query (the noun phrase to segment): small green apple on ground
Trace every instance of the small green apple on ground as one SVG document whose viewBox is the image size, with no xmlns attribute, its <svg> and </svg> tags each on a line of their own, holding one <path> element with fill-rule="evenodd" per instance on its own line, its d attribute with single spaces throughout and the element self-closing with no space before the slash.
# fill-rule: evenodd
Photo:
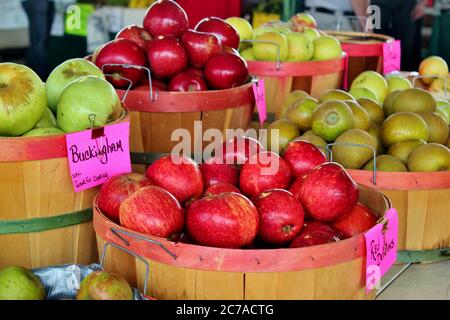
<svg viewBox="0 0 450 320">
<path fill-rule="evenodd" d="M 46 296 L 45 288 L 37 276 L 36 276 L 30 271 L 24 268 L 15 266 L 9 266 L 11 267 L 6 267 L 0 270 L 0 300 L 45 300 Z"/>
</svg>

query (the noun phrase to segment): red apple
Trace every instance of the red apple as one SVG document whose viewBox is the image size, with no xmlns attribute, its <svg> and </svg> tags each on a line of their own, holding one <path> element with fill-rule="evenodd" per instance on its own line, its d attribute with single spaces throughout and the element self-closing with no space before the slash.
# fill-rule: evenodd
<svg viewBox="0 0 450 320">
<path fill-rule="evenodd" d="M 276 244 L 284 244 L 289 242 L 299 235 L 303 227 L 304 219 L 304 211 L 299 201 L 288 191 L 280 189 L 274 189 L 262 193 L 253 201 L 259 213 L 259 223 L 258 238 L 267 243 Z"/>
<path fill-rule="evenodd" d="M 199 76 L 195 73 L 189 70 L 179 73 L 172 78 L 169 83 L 169 91 L 187 92 L 198 91 L 206 91 L 207 87 L 205 82 L 202 77 Z"/>
<path fill-rule="evenodd" d="M 341 233 L 334 229 L 328 224 L 323 222 L 312 220 L 306 220 L 304 224 L 302 232 L 308 233 L 311 232 L 321 232 L 330 233 L 334 236 L 339 239 L 341 239 L 343 235 Z"/>
<path fill-rule="evenodd" d="M 144 18 L 143 24 L 145 29 L 154 37 L 163 36 L 179 37 L 188 30 L 189 24 L 187 15 L 183 8 L 174 1 L 168 0 L 159 0 L 152 4 L 149 8 Z"/>
<path fill-rule="evenodd" d="M 192 239 L 198 244 L 207 246 L 227 248 L 240 248 L 250 244 L 254 239 L 257 233 L 259 220 L 257 210 L 250 200 L 240 194 L 234 193 L 224 193 L 194 201 L 188 210 L 186 218 L 186 224 L 188 232 Z"/>
<path fill-rule="evenodd" d="M 188 157 L 173 154 L 171 155 L 165 156 L 155 161 L 146 171 L 146 176 L 155 184 L 165 189 L 175 196 L 176 199 L 181 203 L 200 198 L 203 193 L 203 179 L 198 164 Z"/>
<path fill-rule="evenodd" d="M 200 169 L 202 173 L 205 188 L 206 187 L 219 183 L 227 183 L 236 186 L 238 185 L 239 177 L 239 170 L 236 166 L 227 164 L 222 162 L 220 158 L 211 158 L 206 161 L 200 165 Z"/>
<path fill-rule="evenodd" d="M 303 231 L 298 237 L 294 239 L 290 245 L 290 248 L 297 248 L 306 247 L 325 244 L 335 242 L 339 240 L 333 233 L 326 232 L 320 231 L 315 232 L 307 231 Z"/>
<path fill-rule="evenodd" d="M 327 162 L 325 155 L 314 145 L 308 142 L 299 140 L 297 141 L 293 141 L 288 144 L 284 151 L 283 158 L 289 165 L 292 170 L 294 177 L 299 178 L 310 170 L 319 165 Z"/>
<path fill-rule="evenodd" d="M 76 295 L 76 300 L 133 300 L 133 293 L 132 289 L 125 279 L 116 273 L 111 273 L 103 271 L 96 271 L 91 273 L 86 277 L 82 281 Z"/>
<path fill-rule="evenodd" d="M 122 39 L 120 38 L 127 39 L 133 41 L 139 45 L 143 50 L 147 50 L 147 45 L 148 43 L 152 38 L 149 32 L 142 27 L 140 26 L 135 25 L 131 25 L 124 28 L 120 31 L 116 35 L 115 39 Z"/>
<path fill-rule="evenodd" d="M 189 30 L 182 35 L 180 39 L 187 52 L 189 57 L 190 63 L 193 67 L 199 68 L 203 68 L 210 59 L 214 56 L 222 52 L 222 47 L 220 39 L 215 34 L 195 31 L 193 30 Z"/>
<path fill-rule="evenodd" d="M 177 39 L 169 37 L 158 37 L 150 41 L 147 47 L 148 47 L 147 54 L 151 70 L 153 75 L 159 78 L 169 78 L 186 69 L 188 62 L 188 57 L 186 51 L 181 43 Z"/>
<path fill-rule="evenodd" d="M 239 181 L 240 183 L 240 188 L 243 193 L 251 197 L 255 197 L 259 195 L 263 192 L 272 189 L 286 189 L 290 183 L 292 175 L 291 171 L 287 163 L 275 153 L 267 151 L 263 151 L 252 156 L 242 167 Z"/>
<path fill-rule="evenodd" d="M 300 199 L 310 216 L 319 221 L 327 222 L 335 220 L 340 218 L 355 206 L 358 201 L 359 195 L 358 187 L 342 166 L 336 163 L 327 162 L 311 170 L 302 177 L 302 182 L 300 186 Z"/>
<path fill-rule="evenodd" d="M 226 89 L 239 86 L 245 83 L 248 77 L 248 72 L 247 63 L 238 55 L 228 52 L 223 52 L 212 57 L 205 66 L 204 73 L 208 86 L 214 89 Z"/>
<path fill-rule="evenodd" d="M 371 210 L 363 205 L 358 203 L 352 210 L 339 219 L 333 222 L 332 225 L 335 229 L 339 231 L 347 238 L 355 236 L 367 231 L 373 227 L 376 223 L 378 219 L 377 215 Z"/>
<path fill-rule="evenodd" d="M 184 212 L 176 198 L 167 191 L 157 186 L 148 186 L 140 189 L 133 193 L 123 201 L 120 207 L 120 224 L 124 227 L 139 232 L 159 237 L 168 238 L 182 231 L 184 226 Z"/>
<path fill-rule="evenodd" d="M 300 196 L 300 192 L 302 180 L 300 177 L 300 179 L 296 179 L 291 185 L 289 189 L 289 190 L 294 196 L 295 197 L 300 201 L 301 201 Z"/>
<path fill-rule="evenodd" d="M 166 83 L 164 81 L 156 79 L 152 79 L 152 89 L 155 91 L 167 91 L 168 87 Z M 149 82 L 148 77 L 145 77 L 144 75 L 144 77 L 140 84 L 135 88 L 133 89 L 136 90 L 149 91 Z"/>
<path fill-rule="evenodd" d="M 102 185 L 97 198 L 97 202 L 100 210 L 109 218 L 113 221 L 119 223 L 119 211 L 120 205 L 130 194 L 143 187 L 152 185 L 151 181 L 143 175 L 136 173 L 127 173 L 114 176 Z"/>
<path fill-rule="evenodd" d="M 147 61 L 144 50 L 139 45 L 132 41 L 127 39 L 116 39 L 105 44 L 99 51 L 95 59 L 95 63 L 101 70 L 104 65 L 111 64 L 122 64 L 145 67 L 147 66 Z M 136 86 L 146 74 L 145 70 L 133 68 L 126 68 L 119 66 L 105 66 L 102 71 L 106 74 L 112 74 L 112 76 L 106 76 L 107 80 L 117 88 L 126 88 L 129 86 L 130 82 L 124 79 L 132 80 L 132 86 Z"/>
<path fill-rule="evenodd" d="M 194 73 L 201 77 L 203 80 L 204 78 L 203 70 L 199 68 L 189 67 L 185 70 L 193 73 Z"/>
<path fill-rule="evenodd" d="M 238 50 L 240 43 L 240 38 L 238 33 L 236 29 L 232 25 L 221 19 L 216 17 L 209 17 L 211 18 L 206 18 L 200 21 L 195 28 L 195 30 L 201 32 L 212 33 L 218 36 L 223 46 L 228 46 Z"/>
<path fill-rule="evenodd" d="M 232 192 L 237 193 L 241 193 L 239 189 L 235 186 L 231 184 L 227 183 L 218 183 L 211 185 L 205 190 L 204 197 L 208 197 L 224 193 L 228 193 Z"/>
<path fill-rule="evenodd" d="M 265 149 L 258 140 L 247 136 L 236 136 L 224 142 L 221 147 L 215 150 L 215 157 L 218 159 L 222 159 L 223 163 L 237 165 L 241 165 L 245 163 L 252 156 L 258 153 L 260 151 Z"/>
</svg>

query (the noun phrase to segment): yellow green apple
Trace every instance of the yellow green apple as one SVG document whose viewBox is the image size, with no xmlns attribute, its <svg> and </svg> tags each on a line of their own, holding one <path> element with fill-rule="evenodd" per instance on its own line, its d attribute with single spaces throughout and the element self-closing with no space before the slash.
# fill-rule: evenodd
<svg viewBox="0 0 450 320">
<path fill-rule="evenodd" d="M 430 76 L 422 78 L 423 82 L 429 85 L 433 82 L 433 76 L 437 76 L 444 77 L 448 76 L 449 68 L 445 60 L 438 56 L 432 56 L 427 58 L 422 61 L 419 67 L 419 74 L 422 76 Z"/>
<path fill-rule="evenodd" d="M 314 51 L 313 45 L 311 41 L 302 33 L 296 32 L 292 32 L 287 35 L 288 47 L 288 56 L 287 61 L 294 62 L 308 61 L 312 58 Z"/>
<path fill-rule="evenodd" d="M 252 61 L 256 60 L 254 55 L 253 52 L 253 48 L 251 47 L 246 49 L 245 49 L 240 52 L 240 56 L 245 60 L 248 61 Z"/>
<path fill-rule="evenodd" d="M 239 17 L 231 17 L 225 20 L 225 21 L 234 27 L 238 32 L 241 41 L 244 40 L 252 40 L 253 38 L 253 29 L 251 25 L 246 19 Z M 241 43 L 240 47 L 242 47 L 246 46 L 246 43 Z"/>
<path fill-rule="evenodd" d="M 303 31 L 303 32 L 308 39 L 312 42 L 316 39 L 321 37 L 321 34 L 315 28 L 305 27 Z"/>
<path fill-rule="evenodd" d="M 56 117 L 54 115 L 52 111 L 48 108 L 47 107 L 42 117 L 37 123 L 35 126 L 35 128 L 41 128 L 56 127 L 57 125 Z"/>
<path fill-rule="evenodd" d="M 288 43 L 287 39 L 285 35 L 277 32 L 266 32 L 257 36 L 255 40 L 260 41 L 253 44 L 253 53 L 256 60 L 267 61 L 276 61 L 279 53 L 279 57 L 280 61 L 286 61 L 288 54 Z"/>
<path fill-rule="evenodd" d="M 47 97 L 45 91 L 45 86 L 37 74 L 31 69 L 23 65 L 12 63 L 0 63 L 0 136 L 19 136 L 32 129 L 42 117 L 47 106 Z"/>
<path fill-rule="evenodd" d="M 340 43 L 335 37 L 329 36 L 324 36 L 314 40 L 313 45 L 314 43 L 314 49 L 313 60 L 319 61 L 326 60 L 336 59 L 342 56 L 342 48 Z"/>
<path fill-rule="evenodd" d="M 407 78 L 399 76 L 391 76 L 387 78 L 387 80 L 389 89 L 389 93 L 391 93 L 395 91 L 400 91 L 412 88 L 412 84 Z"/>
<path fill-rule="evenodd" d="M 378 73 L 374 71 L 365 71 L 358 76 L 353 82 L 350 89 L 359 88 L 365 88 L 370 90 L 374 92 L 378 98 L 378 102 L 383 102 L 389 93 L 389 88 L 388 83 L 384 77 Z"/>
</svg>

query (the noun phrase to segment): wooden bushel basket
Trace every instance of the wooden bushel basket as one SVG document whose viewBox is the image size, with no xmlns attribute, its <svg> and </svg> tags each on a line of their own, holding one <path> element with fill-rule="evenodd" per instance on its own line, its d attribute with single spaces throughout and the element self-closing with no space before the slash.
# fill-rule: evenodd
<svg viewBox="0 0 450 320">
<path fill-rule="evenodd" d="M 29 268 L 35 268 L 68 263 L 89 264 L 97 261 L 97 254 L 95 236 L 92 224 L 92 201 L 98 191 L 98 187 L 75 194 L 68 163 L 65 134 L 45 137 L 22 137 L 0 138 L 0 268 L 10 265 L 17 265 Z M 119 121 L 129 121 L 125 111 Z"/>
<path fill-rule="evenodd" d="M 399 253 L 398 262 L 410 262 L 429 261 L 445 259 L 450 257 L 450 171 L 442 172 L 400 172 L 396 173 L 388 172 L 376 172 L 376 185 L 373 184 L 373 175 L 372 171 L 354 170 L 347 170 L 353 179 L 360 184 L 377 189 L 387 195 L 398 212 L 399 220 L 399 240 L 398 247 Z"/>
<path fill-rule="evenodd" d="M 356 32 L 325 31 L 327 33 L 339 39 L 342 45 L 343 51 L 347 53 L 349 59 L 348 62 L 348 84 L 350 85 L 358 75 L 365 71 L 371 70 L 383 74 L 383 45 L 394 41 L 395 39 L 388 36 L 377 34 L 371 34 Z"/>
<path fill-rule="evenodd" d="M 345 77 L 346 61 L 345 53 L 341 58 L 323 61 L 295 62 L 284 62 L 248 61 L 249 72 L 260 78 L 264 79 L 267 111 L 270 114 L 275 114 L 276 119 L 280 118 L 281 106 L 291 91 L 302 90 L 308 93 L 315 98 L 319 98 L 328 90 L 341 88 Z"/>
<path fill-rule="evenodd" d="M 94 228 L 96 232 L 99 252 L 103 249 L 105 243 L 111 243 L 124 247 L 148 261 L 150 268 L 149 295 L 158 299 L 247 299 L 374 299 L 375 291 L 365 295 L 365 239 L 363 234 L 339 242 L 312 247 L 291 249 L 269 249 L 256 250 L 226 249 L 171 242 L 164 239 L 134 232 L 117 225 L 103 215 L 94 201 Z M 106 255 L 105 269 L 119 273 L 133 285 L 137 285 L 142 291 L 146 270 L 145 265 L 134 257 L 112 247 Z M 383 194 L 360 185 L 360 201 L 381 216 L 391 207 L 388 199 Z"/>
<path fill-rule="evenodd" d="M 203 151 L 202 133 L 208 129 L 218 129 L 225 135 L 226 129 L 247 129 L 250 124 L 255 102 L 252 87 L 254 83 L 252 78 L 248 83 L 239 87 L 223 90 L 215 90 L 196 92 L 179 92 L 153 91 L 152 99 L 148 91 L 133 90 L 129 91 L 124 99 L 124 105 L 130 114 L 130 148 L 132 155 L 132 163 L 143 164 L 134 166 L 134 170 L 138 172 L 145 170 L 145 165 L 149 164 L 162 153 L 170 153 L 179 142 L 178 140 L 172 141 L 172 133 L 179 129 L 185 129 L 190 133 L 193 151 L 194 145 L 200 143 Z M 201 131 L 196 133 L 195 126 L 196 121 L 201 121 Z M 126 93 L 126 90 L 117 90 L 122 99 Z"/>
</svg>

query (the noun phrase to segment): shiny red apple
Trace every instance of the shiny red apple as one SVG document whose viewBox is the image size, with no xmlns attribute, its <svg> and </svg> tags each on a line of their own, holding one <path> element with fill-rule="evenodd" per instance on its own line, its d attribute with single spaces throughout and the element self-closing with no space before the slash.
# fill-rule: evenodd
<svg viewBox="0 0 450 320">
<path fill-rule="evenodd" d="M 259 219 L 257 210 L 250 200 L 241 194 L 233 193 L 224 193 L 194 201 L 191 205 L 188 210 L 186 217 L 186 224 L 189 235 L 197 244 L 208 246 L 226 248 L 240 248 L 250 244 L 256 236 L 258 228 Z"/>
<path fill-rule="evenodd" d="M 117 39 L 107 43 L 99 50 L 95 59 L 95 64 L 106 74 L 112 75 L 105 78 L 116 88 L 127 88 L 131 83 L 125 79 L 131 80 L 133 86 L 137 86 L 146 74 L 146 71 L 142 69 L 132 68 L 125 68 L 121 66 L 107 66 L 103 67 L 104 65 L 113 64 L 129 65 L 141 67 L 147 67 L 147 59 L 144 51 L 136 42 L 126 39 Z"/>
<path fill-rule="evenodd" d="M 223 52 L 216 55 L 209 60 L 204 69 L 204 75 L 208 84 L 208 86 L 214 89 L 227 89 L 240 86 L 244 84 L 248 77 L 248 71 L 247 62 L 238 55 L 228 52 Z"/>
<path fill-rule="evenodd" d="M 152 185 L 151 181 L 143 175 L 136 173 L 126 173 L 111 177 L 108 181 L 103 184 L 97 197 L 97 201 L 99 208 L 108 218 L 117 223 L 119 222 L 119 209 L 122 202 L 131 194 L 143 187 Z"/>
<path fill-rule="evenodd" d="M 301 233 L 298 237 L 293 240 L 290 245 L 290 248 L 297 248 L 306 247 L 325 244 L 334 242 L 339 241 L 339 239 L 335 237 L 333 233 L 325 232 L 306 232 L 306 231 Z"/>
<path fill-rule="evenodd" d="M 168 0 L 160 0 L 153 3 L 149 8 L 144 18 L 143 25 L 146 30 L 154 37 L 163 36 L 179 37 L 188 30 L 189 24 L 187 14 L 181 6 L 174 1 Z"/>
<path fill-rule="evenodd" d="M 239 170 L 236 166 L 227 164 L 223 162 L 220 158 L 211 158 L 206 161 L 200 165 L 200 169 L 202 174 L 205 187 L 219 183 L 227 183 L 232 185 L 237 186 L 239 181 Z"/>
<path fill-rule="evenodd" d="M 210 33 L 200 32 L 192 30 L 188 30 L 187 32 L 182 35 L 180 39 L 188 54 L 190 63 L 194 67 L 199 68 L 203 68 L 210 59 L 221 52 L 222 52 L 222 47 L 220 39 L 214 34 Z"/>
<path fill-rule="evenodd" d="M 288 144 L 284 151 L 283 158 L 289 165 L 292 170 L 293 174 L 296 178 L 300 178 L 304 174 L 315 167 L 328 161 L 325 156 L 316 146 L 306 141 L 296 140 L 298 141 L 293 141 Z"/>
<path fill-rule="evenodd" d="M 218 183 L 211 185 L 205 190 L 204 197 L 207 197 L 224 193 L 228 193 L 232 192 L 237 193 L 241 193 L 239 189 L 235 186 L 231 184 L 221 182 L 223 183 Z"/>
<path fill-rule="evenodd" d="M 120 224 L 125 227 L 135 231 L 159 237 L 167 238 L 181 232 L 184 226 L 184 212 L 176 198 L 167 191 L 157 186 L 148 186 L 140 189 L 133 193 L 123 201 L 120 207 Z"/>
<path fill-rule="evenodd" d="M 195 30 L 201 32 L 212 33 L 218 36 L 223 46 L 228 46 L 237 49 L 239 48 L 240 40 L 239 34 L 235 28 L 231 25 L 222 19 L 215 17 L 209 17 L 211 18 L 206 18 L 200 21 L 195 28 Z"/>
<path fill-rule="evenodd" d="M 169 37 L 158 37 L 149 41 L 147 48 L 147 55 L 150 67 L 153 75 L 159 78 L 170 78 L 187 68 L 188 64 L 188 57 L 186 51 L 181 43 L 177 39 Z"/>
<path fill-rule="evenodd" d="M 255 197 L 259 195 L 263 192 L 272 189 L 286 189 L 290 184 L 292 176 L 291 170 L 286 162 L 275 153 L 267 151 L 262 151 L 249 158 L 249 160 L 242 166 L 239 180 L 241 192 L 251 197 Z"/>
<path fill-rule="evenodd" d="M 191 71 L 187 70 L 179 73 L 172 78 L 169 83 L 169 91 L 185 92 L 200 91 L 207 91 L 207 86 L 205 82 L 202 77 Z"/>
<path fill-rule="evenodd" d="M 224 142 L 221 147 L 215 150 L 215 157 L 218 159 L 222 159 L 223 163 L 235 165 L 243 165 L 251 157 L 264 149 L 263 145 L 257 140 L 251 137 L 238 135 Z"/>
<path fill-rule="evenodd" d="M 357 205 L 342 217 L 332 223 L 333 228 L 341 232 L 347 238 L 352 237 L 365 232 L 372 228 L 376 223 L 378 219 L 377 215 L 371 210 L 363 205 L 359 203 Z"/>
<path fill-rule="evenodd" d="M 173 154 L 171 155 L 165 156 L 155 161 L 146 171 L 146 176 L 156 185 L 165 189 L 175 196 L 178 201 L 182 203 L 200 198 L 203 194 L 203 179 L 198 164 L 188 157 Z"/>
<path fill-rule="evenodd" d="M 317 220 L 325 222 L 329 222 L 340 218 L 354 207 L 358 201 L 359 197 L 359 193 L 358 186 L 348 174 L 342 166 L 336 163 L 327 162 L 311 170 L 302 177 L 302 181 L 300 187 L 300 200 L 310 216 Z"/>
<path fill-rule="evenodd" d="M 299 201 L 288 191 L 280 189 L 272 189 L 261 194 L 253 201 L 259 213 L 259 223 L 258 238 L 264 242 L 274 244 L 285 244 L 291 241 L 297 236 L 299 235 L 303 227 L 304 219 L 304 211 Z"/>
<path fill-rule="evenodd" d="M 148 31 L 142 27 L 137 25 L 131 25 L 124 28 L 120 31 L 116 35 L 115 39 L 122 39 L 120 38 L 127 39 L 133 41 L 139 45 L 144 51 L 145 49 L 146 51 L 148 42 L 152 39 L 152 37 Z"/>
</svg>

